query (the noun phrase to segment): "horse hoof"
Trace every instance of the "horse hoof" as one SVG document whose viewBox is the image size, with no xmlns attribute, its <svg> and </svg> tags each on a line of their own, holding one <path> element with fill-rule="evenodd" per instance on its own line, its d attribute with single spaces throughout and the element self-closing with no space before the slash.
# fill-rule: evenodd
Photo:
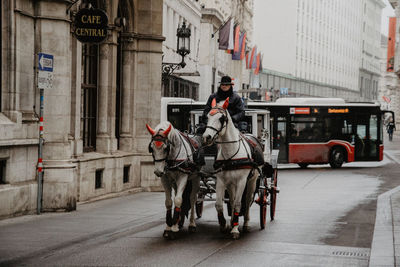
<svg viewBox="0 0 400 267">
<path fill-rule="evenodd" d="M 240 235 L 240 233 L 233 232 L 235 233 L 231 233 L 231 235 L 232 239 L 236 240 L 239 239 Z"/>
<path fill-rule="evenodd" d="M 197 230 L 198 229 L 194 226 L 189 226 L 188 230 L 189 230 L 190 233 L 195 233 Z"/>
<path fill-rule="evenodd" d="M 172 231 L 169 231 L 165 230 L 163 234 L 163 237 L 166 239 L 171 239 L 171 235 Z"/>
<path fill-rule="evenodd" d="M 243 226 L 242 232 L 245 233 L 249 233 L 250 231 L 250 227 L 248 226 Z"/>
</svg>

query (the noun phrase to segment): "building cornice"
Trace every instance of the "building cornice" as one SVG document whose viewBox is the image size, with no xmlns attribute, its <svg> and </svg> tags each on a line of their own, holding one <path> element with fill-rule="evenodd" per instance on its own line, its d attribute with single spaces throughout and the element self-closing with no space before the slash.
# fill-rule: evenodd
<svg viewBox="0 0 400 267">
<path fill-rule="evenodd" d="M 202 21 L 204 21 L 215 25 L 213 26 L 219 27 L 224 21 L 223 16 L 217 9 L 213 8 L 204 8 L 202 11 Z"/>
<path fill-rule="evenodd" d="M 364 68 L 360 68 L 359 70 L 369 74 L 372 75 L 381 76 L 381 74 L 376 72 L 371 71 Z"/>
</svg>

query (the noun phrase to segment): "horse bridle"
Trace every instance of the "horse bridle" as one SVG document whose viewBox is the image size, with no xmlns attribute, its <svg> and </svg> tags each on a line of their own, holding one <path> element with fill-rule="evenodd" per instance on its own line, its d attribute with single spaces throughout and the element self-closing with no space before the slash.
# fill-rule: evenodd
<svg viewBox="0 0 400 267">
<path fill-rule="evenodd" d="M 229 141 L 223 141 L 217 142 L 216 140 L 218 137 L 223 128 L 226 127 L 227 121 L 228 123 L 228 118 L 227 113 L 228 111 L 220 107 L 215 107 L 211 109 L 210 112 L 211 114 L 211 110 L 216 110 L 216 111 L 213 115 L 217 114 L 218 113 L 223 113 L 223 117 L 222 115 L 221 118 L 219 118 L 221 125 L 220 129 L 217 129 L 211 126 L 206 125 L 208 126 L 205 127 L 215 131 L 216 133 L 213 138 L 213 143 L 220 144 L 237 143 L 241 141 L 243 141 L 242 137 L 240 136 L 239 140 Z M 227 160 L 230 160 L 239 152 L 240 148 L 240 144 L 239 143 L 238 150 Z M 223 156 L 222 154 L 223 158 L 225 158 L 224 154 Z M 248 155 L 247 148 L 246 150 L 246 151 Z"/>
<path fill-rule="evenodd" d="M 156 135 L 152 136 L 151 142 L 149 143 L 148 148 L 149 153 L 151 153 L 153 158 L 154 163 L 155 162 L 159 162 L 166 161 L 169 155 L 170 149 L 170 143 L 168 140 L 168 138 L 158 133 Z M 155 159 L 154 152 L 153 154 L 153 149 L 150 145 L 154 142 L 161 142 L 165 144 L 166 146 L 166 157 L 162 159 Z"/>
<path fill-rule="evenodd" d="M 188 173 L 188 172 L 179 167 L 188 160 L 190 156 L 185 145 L 182 144 L 184 143 L 180 134 L 179 136 L 181 140 L 181 144 L 178 152 L 175 159 L 173 160 L 168 160 L 169 155 L 170 151 L 170 143 L 167 137 L 164 136 L 158 133 L 157 134 L 153 136 L 151 141 L 148 146 L 149 153 L 151 153 L 153 158 L 154 163 L 155 162 L 160 162 L 164 161 L 168 164 L 165 166 L 165 170 L 177 168 L 179 170 L 183 172 Z M 165 144 L 166 146 L 166 157 L 161 159 L 155 159 L 152 146 L 150 145 L 154 142 L 161 142 Z M 173 165 L 175 166 L 169 166 L 169 162 L 176 162 L 181 150 L 183 145 L 187 155 L 187 159 L 179 162 L 180 163 Z"/>
<path fill-rule="evenodd" d="M 217 129 L 211 126 L 207 125 L 206 128 L 206 129 L 208 128 L 216 132 L 216 133 L 213 138 L 213 143 L 219 135 L 220 133 L 226 125 L 228 121 L 227 111 L 224 109 L 220 107 L 213 107 L 210 111 L 211 114 L 211 111 L 216 110 L 216 111 L 212 116 L 218 113 L 222 113 L 223 114 L 219 119 L 221 125 L 220 129 Z"/>
</svg>

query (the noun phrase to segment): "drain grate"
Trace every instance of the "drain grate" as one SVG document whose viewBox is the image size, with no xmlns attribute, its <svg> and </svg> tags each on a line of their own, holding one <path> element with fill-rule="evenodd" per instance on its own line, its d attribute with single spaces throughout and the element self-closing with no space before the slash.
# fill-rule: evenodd
<svg viewBox="0 0 400 267">
<path fill-rule="evenodd" d="M 336 256 L 349 257 L 369 257 L 369 253 L 363 252 L 359 252 L 343 251 L 336 251 L 332 252 L 332 255 Z"/>
</svg>

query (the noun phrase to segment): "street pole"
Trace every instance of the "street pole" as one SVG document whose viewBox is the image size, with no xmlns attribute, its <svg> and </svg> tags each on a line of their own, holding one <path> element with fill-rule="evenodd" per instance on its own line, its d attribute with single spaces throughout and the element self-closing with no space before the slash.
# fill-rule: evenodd
<svg viewBox="0 0 400 267">
<path fill-rule="evenodd" d="M 41 213 L 42 196 L 43 176 L 43 161 L 42 157 L 43 145 L 44 140 L 43 137 L 43 120 L 44 100 L 44 89 L 40 89 L 40 109 L 39 130 L 39 143 L 38 164 L 38 186 L 37 191 L 38 189 L 37 196 L 37 214 Z"/>
<path fill-rule="evenodd" d="M 43 183 L 43 147 L 44 143 L 43 132 L 44 100 L 44 89 L 48 90 L 53 88 L 53 68 L 54 56 L 50 54 L 38 53 L 38 78 L 37 82 L 40 93 L 40 108 L 39 131 L 39 140 L 38 163 L 38 171 L 37 204 L 37 214 L 40 214 L 42 209 Z"/>
</svg>

